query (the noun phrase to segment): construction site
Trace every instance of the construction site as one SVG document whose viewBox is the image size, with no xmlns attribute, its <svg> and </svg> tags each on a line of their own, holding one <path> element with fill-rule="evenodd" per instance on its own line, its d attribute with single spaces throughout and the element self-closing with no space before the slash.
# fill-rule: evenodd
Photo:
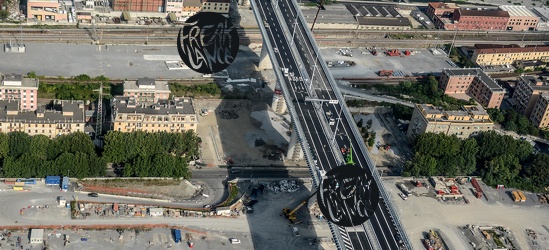
<svg viewBox="0 0 549 250">
<path fill-rule="evenodd" d="M 422 240 L 424 245 L 427 250 L 450 250 L 445 243 L 440 234 L 439 230 L 434 229 L 436 230 L 431 230 L 428 232 L 424 232 L 425 238 Z"/>
<path fill-rule="evenodd" d="M 464 234 L 468 239 L 471 246 L 476 249 L 518 249 L 517 247 L 516 240 L 513 233 L 507 228 L 499 226 L 487 226 L 467 225 L 460 228 Z"/>
</svg>

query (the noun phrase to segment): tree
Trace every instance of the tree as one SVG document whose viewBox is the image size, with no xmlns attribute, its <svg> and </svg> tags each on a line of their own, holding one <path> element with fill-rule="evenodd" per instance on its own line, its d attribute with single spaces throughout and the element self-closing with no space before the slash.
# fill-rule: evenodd
<svg viewBox="0 0 549 250">
<path fill-rule="evenodd" d="M 357 123 L 357 127 L 360 128 L 364 127 L 363 126 L 363 119 L 360 119 Z"/>
<path fill-rule="evenodd" d="M 541 153 L 535 155 L 533 162 L 528 165 L 525 169 L 526 174 L 529 176 L 533 184 L 534 185 L 540 187 L 549 186 L 549 155 Z"/>
<path fill-rule="evenodd" d="M 10 13 L 6 10 L 0 10 L 0 20 L 4 21 L 8 18 L 9 14 Z"/>
<path fill-rule="evenodd" d="M 368 140 L 368 145 L 369 147 L 373 147 L 375 144 L 375 139 L 376 133 L 374 132 L 372 132 L 369 137 Z"/>
<path fill-rule="evenodd" d="M 476 170 L 476 158 L 478 151 L 478 146 L 477 142 L 474 138 L 470 138 L 463 141 L 462 142 L 460 148 L 460 155 L 463 160 L 463 164 L 461 166 L 459 173 L 464 175 L 468 175 L 472 173 Z"/>
</svg>

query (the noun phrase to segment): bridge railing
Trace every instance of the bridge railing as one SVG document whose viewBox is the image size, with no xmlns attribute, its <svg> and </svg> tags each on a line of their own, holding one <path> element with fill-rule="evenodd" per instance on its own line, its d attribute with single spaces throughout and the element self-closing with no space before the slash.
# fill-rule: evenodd
<svg viewBox="0 0 549 250">
<path fill-rule="evenodd" d="M 294 107 L 293 103 L 289 94 L 290 93 L 286 86 L 285 79 L 281 72 L 282 72 L 276 60 L 276 55 L 272 52 L 274 51 L 272 45 L 268 39 L 264 39 L 264 46 L 266 46 L 273 66 L 274 71 L 278 79 L 281 83 L 280 85 L 284 94 L 283 96 L 286 102 L 287 108 L 293 122 L 294 128 L 294 132 L 296 133 L 302 149 L 304 153 L 306 162 L 312 175 L 314 188 L 318 188 L 319 182 L 319 174 L 314 163 L 313 157 L 310 151 L 308 142 L 304 136 L 304 132 L 300 123 Z M 260 29 L 263 34 L 268 34 L 261 18 L 258 7 L 256 4 L 255 0 L 250 1 L 255 17 Z"/>
<path fill-rule="evenodd" d="M 412 249 L 412 245 L 411 245 L 407 235 L 403 229 L 399 213 L 397 213 L 391 200 L 388 196 L 381 179 L 369 154 L 362 140 L 357 140 L 361 151 L 366 156 L 368 165 L 373 177 L 377 183 L 381 194 L 389 210 L 391 215 L 395 217 L 394 221 L 397 231 L 399 231 L 405 245 L 408 249 Z M 334 80 L 334 78 L 324 62 L 321 53 L 318 48 L 318 46 L 313 38 L 314 37 L 309 29 L 304 17 L 301 11 L 297 11 L 299 21 L 301 26 L 302 26 L 307 34 L 309 41 L 312 45 L 313 49 L 317 55 L 318 63 L 326 75 L 326 77 L 332 89 L 339 101 L 345 117 L 350 121 L 355 121 L 351 116 L 345 101 Z M 356 140 L 362 137 L 353 123 L 350 127 Z M 299 10 L 299 7 L 294 0 L 287 0 L 292 2 L 294 9 Z"/>
</svg>

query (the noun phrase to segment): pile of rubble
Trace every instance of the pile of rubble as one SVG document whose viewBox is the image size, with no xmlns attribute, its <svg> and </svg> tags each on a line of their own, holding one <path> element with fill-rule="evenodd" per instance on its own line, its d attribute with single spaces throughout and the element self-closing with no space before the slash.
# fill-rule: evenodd
<svg viewBox="0 0 549 250">
<path fill-rule="evenodd" d="M 236 112 L 232 111 L 228 111 L 224 110 L 225 111 L 220 111 L 219 114 L 222 119 L 238 119 L 239 117 L 239 116 Z"/>
<path fill-rule="evenodd" d="M 283 180 L 281 181 L 272 183 L 267 186 L 267 190 L 276 194 L 280 192 L 285 193 L 291 193 L 296 192 L 299 188 L 299 187 L 296 181 L 291 181 Z"/>
</svg>

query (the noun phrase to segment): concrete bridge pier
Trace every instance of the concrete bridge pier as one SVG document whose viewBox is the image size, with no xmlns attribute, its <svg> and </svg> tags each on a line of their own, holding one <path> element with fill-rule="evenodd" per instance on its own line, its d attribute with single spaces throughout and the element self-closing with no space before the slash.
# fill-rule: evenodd
<svg viewBox="0 0 549 250">
<path fill-rule="evenodd" d="M 269 54 L 265 42 L 263 42 L 259 58 L 259 63 L 258 67 L 260 71 L 261 70 L 273 69 L 272 63 L 271 63 Z"/>
<path fill-rule="evenodd" d="M 298 161 L 304 159 L 304 153 L 302 149 L 301 144 L 298 139 L 297 135 L 295 131 L 292 131 L 290 138 L 290 140 L 286 157 L 290 160 Z"/>
</svg>

